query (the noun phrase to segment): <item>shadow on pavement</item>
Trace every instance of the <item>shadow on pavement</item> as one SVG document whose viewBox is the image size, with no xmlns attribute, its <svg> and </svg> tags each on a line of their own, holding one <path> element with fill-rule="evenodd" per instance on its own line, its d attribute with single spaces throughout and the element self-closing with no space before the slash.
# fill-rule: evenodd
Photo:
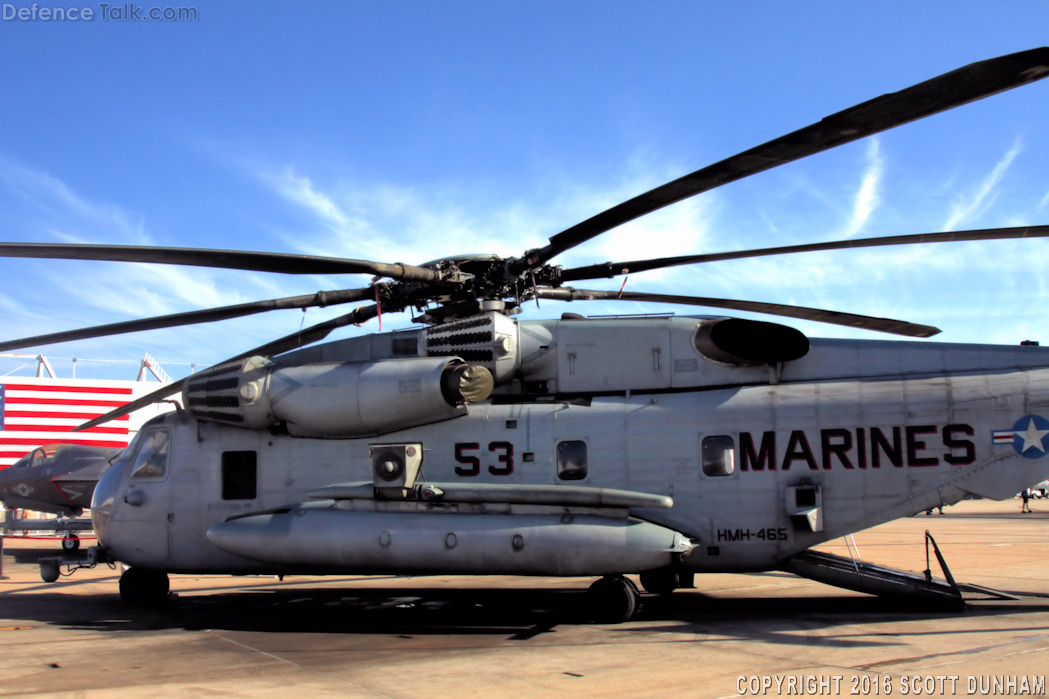
<svg viewBox="0 0 1049 699">
<path fill-rule="evenodd" d="M 374 634 L 412 636 L 458 635 L 501 636 L 511 641 L 529 640 L 561 625 L 588 624 L 585 590 L 410 588 L 283 588 L 277 583 L 252 589 L 181 596 L 162 608 L 133 608 L 123 603 L 117 594 L 64 594 L 60 591 L 0 597 L 0 619 L 42 623 L 72 629 L 118 632 L 153 630 L 213 630 L 317 634 Z M 895 645 L 903 642 L 892 636 L 858 632 L 853 625 L 1048 611 L 1049 602 L 981 602 L 960 612 L 935 611 L 903 602 L 872 597 L 722 598 L 684 589 L 668 597 L 644 596 L 641 610 L 628 625 L 606 627 L 631 633 L 680 635 L 683 640 L 696 642 L 731 639 L 752 640 L 781 644 L 844 648 Z"/>
</svg>

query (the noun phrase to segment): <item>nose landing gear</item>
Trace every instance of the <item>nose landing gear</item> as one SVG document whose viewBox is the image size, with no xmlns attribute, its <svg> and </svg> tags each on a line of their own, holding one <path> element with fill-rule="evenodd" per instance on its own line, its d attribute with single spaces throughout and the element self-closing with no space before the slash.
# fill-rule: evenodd
<svg viewBox="0 0 1049 699">
<path fill-rule="evenodd" d="M 71 552 L 79 550 L 80 546 L 80 540 L 75 532 L 69 532 L 62 540 L 61 546 L 64 551 Z"/>
<path fill-rule="evenodd" d="M 160 606 L 167 602 L 169 590 L 169 579 L 167 573 L 135 567 L 126 570 L 121 576 L 119 583 L 119 589 L 121 597 L 124 601 L 130 604 L 145 606 Z"/>
</svg>

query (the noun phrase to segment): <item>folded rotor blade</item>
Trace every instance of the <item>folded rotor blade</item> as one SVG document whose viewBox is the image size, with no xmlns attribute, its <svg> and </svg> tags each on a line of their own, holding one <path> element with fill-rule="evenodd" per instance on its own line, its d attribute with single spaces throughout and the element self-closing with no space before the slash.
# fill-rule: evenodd
<svg viewBox="0 0 1049 699">
<path fill-rule="evenodd" d="M 372 297 L 372 288 L 363 288 L 326 292 L 247 303 L 102 325 L 8 341 L 0 343 L 0 351 L 24 348 L 98 337 L 217 321 L 275 310 L 333 305 L 355 301 Z"/>
<path fill-rule="evenodd" d="M 291 274 L 338 274 L 355 273 L 370 274 L 394 279 L 432 281 L 438 277 L 432 269 L 397 263 L 391 264 L 368 261 L 295 254 L 245 251 L 112 245 L 13 243 L 0 243 L 0 257 L 97 260 L 182 265 Z"/>
<path fill-rule="evenodd" d="M 539 298 L 564 301 L 585 300 L 615 300 L 653 302 L 729 309 L 775 315 L 913 337 L 930 337 L 941 332 L 938 328 L 890 319 L 872 317 L 826 310 L 771 303 L 714 298 L 656 294 L 637 292 L 624 292 L 576 289 L 568 287 L 536 289 Z"/>
<path fill-rule="evenodd" d="M 669 267 L 717 261 L 817 251 L 914 244 L 1045 237 L 1049 237 L 1049 226 L 1036 226 L 958 231 L 868 238 L 717 253 L 692 255 L 623 262 L 611 262 L 564 270 L 560 278 L 565 282 L 608 277 Z"/>
<path fill-rule="evenodd" d="M 511 266 L 511 271 L 518 274 L 617 226 L 676 202 L 740 179 L 913 121 L 1041 79 L 1049 75 L 1049 48 L 1043 47 L 971 64 L 897 92 L 886 94 L 823 119 L 819 122 L 704 168 L 633 198 L 553 236 L 546 247 L 532 252 Z"/>
<path fill-rule="evenodd" d="M 359 307 L 352 312 L 310 327 L 298 332 L 270 342 L 232 357 L 195 375 L 196 378 L 211 372 L 216 373 L 227 368 L 229 364 L 257 355 L 269 357 L 313 343 L 323 339 L 334 330 L 347 325 L 363 323 L 377 316 L 379 308 L 375 305 Z M 75 427 L 74 432 L 89 429 L 153 404 L 181 391 L 188 377 L 164 386 L 153 392 L 128 403 L 123 406 Z M 396 308 L 387 308 L 387 313 L 403 309 Z"/>
</svg>

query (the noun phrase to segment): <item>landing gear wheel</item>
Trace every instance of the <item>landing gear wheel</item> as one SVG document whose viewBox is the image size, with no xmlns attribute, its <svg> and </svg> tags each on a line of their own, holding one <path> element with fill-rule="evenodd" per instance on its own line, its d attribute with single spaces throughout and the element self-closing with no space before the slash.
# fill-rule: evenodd
<svg viewBox="0 0 1049 699">
<path fill-rule="evenodd" d="M 125 571 L 121 576 L 119 583 L 120 597 L 129 604 L 148 606 L 160 606 L 167 602 L 169 589 L 169 580 L 168 575 L 162 572 L 133 567 Z"/>
<path fill-rule="evenodd" d="M 638 608 L 639 592 L 631 581 L 621 576 L 609 576 L 601 579 L 592 584 L 587 593 L 592 618 L 599 623 L 621 623 L 630 619 Z"/>
<path fill-rule="evenodd" d="M 65 538 L 63 538 L 61 545 L 63 550 L 69 552 L 77 551 L 80 547 L 80 541 L 78 537 L 75 533 L 71 533 Z"/>
<path fill-rule="evenodd" d="M 658 569 L 644 572 L 640 574 L 640 581 L 645 590 L 650 593 L 661 595 L 668 595 L 672 593 L 681 586 L 681 582 L 679 573 L 675 571 L 667 569 Z"/>
</svg>

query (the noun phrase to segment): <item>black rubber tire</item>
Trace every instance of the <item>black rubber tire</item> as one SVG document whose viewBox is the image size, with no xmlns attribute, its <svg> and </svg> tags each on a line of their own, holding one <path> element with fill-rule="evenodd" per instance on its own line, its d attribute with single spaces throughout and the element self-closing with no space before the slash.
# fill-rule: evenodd
<svg viewBox="0 0 1049 699">
<path fill-rule="evenodd" d="M 157 571 L 133 567 L 125 571 L 121 576 L 119 583 L 120 596 L 126 603 L 144 606 L 160 606 L 167 603 L 170 584 L 167 574 Z"/>
<path fill-rule="evenodd" d="M 672 593 L 680 587 L 680 576 L 678 572 L 667 569 L 659 569 L 644 572 L 640 574 L 640 581 L 645 590 L 650 593 L 661 595 L 668 595 Z"/>
<path fill-rule="evenodd" d="M 52 583 L 58 580 L 60 576 L 60 567 L 52 561 L 48 561 L 40 563 L 40 574 L 43 581 L 47 583 Z"/>
<path fill-rule="evenodd" d="M 587 593 L 592 618 L 598 623 L 612 624 L 625 622 L 630 619 L 638 608 L 639 595 L 637 589 L 632 582 L 621 576 L 603 578 L 592 584 Z"/>
<path fill-rule="evenodd" d="M 80 539 L 74 534 L 69 534 L 68 537 L 62 539 L 61 545 L 63 550 L 69 552 L 74 552 L 80 549 Z"/>
</svg>

